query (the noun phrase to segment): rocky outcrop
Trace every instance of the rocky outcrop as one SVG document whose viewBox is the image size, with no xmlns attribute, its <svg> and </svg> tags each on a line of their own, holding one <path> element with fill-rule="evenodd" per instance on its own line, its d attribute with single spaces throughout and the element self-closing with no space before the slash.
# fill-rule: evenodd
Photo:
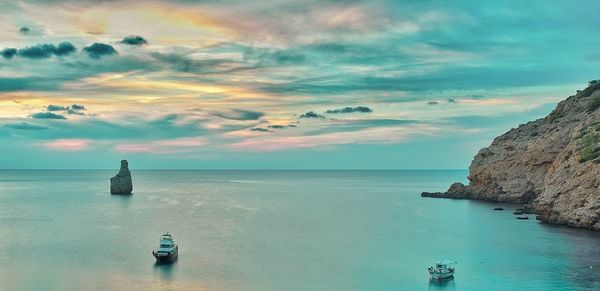
<svg viewBox="0 0 600 291">
<path fill-rule="evenodd" d="M 470 199 L 470 196 L 466 189 L 465 185 L 459 182 L 456 182 L 451 185 L 447 192 L 422 192 L 421 195 L 423 197 L 442 198 L 459 199 Z"/>
<path fill-rule="evenodd" d="M 519 126 L 496 138 L 489 147 L 481 149 L 474 158 L 469 168 L 469 185 L 453 184 L 446 193 L 421 193 L 425 197 L 457 198 L 519 203 L 531 203 L 534 211 L 540 220 L 550 223 L 600 230 L 600 108 L 600 82 L 591 82 L 589 87 L 559 103 L 555 110 L 546 117 Z"/>
<path fill-rule="evenodd" d="M 110 179 L 111 186 L 110 187 L 111 194 L 131 194 L 133 189 L 131 174 L 128 168 L 128 160 L 122 160 L 120 169 L 118 174 L 111 178 Z"/>
</svg>

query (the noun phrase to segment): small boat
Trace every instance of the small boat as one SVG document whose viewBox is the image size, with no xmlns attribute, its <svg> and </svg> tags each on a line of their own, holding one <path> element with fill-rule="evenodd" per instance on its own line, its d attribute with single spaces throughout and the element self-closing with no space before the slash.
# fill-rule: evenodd
<svg viewBox="0 0 600 291">
<path fill-rule="evenodd" d="M 455 270 L 455 266 L 456 262 L 454 262 L 446 260 L 442 260 L 434 264 L 436 265 L 428 268 L 428 269 L 430 276 L 431 279 L 437 281 L 441 279 L 445 279 L 453 277 Z"/>
<path fill-rule="evenodd" d="M 530 218 L 527 216 L 517 216 L 516 219 L 521 220 L 527 220 Z"/>
<path fill-rule="evenodd" d="M 504 209 L 500 207 L 497 207 L 492 210 L 498 211 L 500 211 L 504 210 Z"/>
<path fill-rule="evenodd" d="M 153 251 L 152 253 L 155 258 L 157 263 L 167 263 L 174 262 L 178 257 L 178 245 L 175 244 L 172 236 L 168 233 L 161 235 L 158 249 Z"/>
</svg>

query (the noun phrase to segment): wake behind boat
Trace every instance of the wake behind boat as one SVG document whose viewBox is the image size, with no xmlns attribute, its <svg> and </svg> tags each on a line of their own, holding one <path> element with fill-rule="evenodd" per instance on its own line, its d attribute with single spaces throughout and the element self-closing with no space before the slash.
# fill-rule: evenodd
<svg viewBox="0 0 600 291">
<path fill-rule="evenodd" d="M 451 261 L 447 260 L 441 260 L 435 264 L 436 265 L 428 268 L 428 269 L 430 276 L 432 280 L 438 280 L 445 279 L 453 277 L 455 270 L 455 266 L 456 262 Z"/>
<path fill-rule="evenodd" d="M 161 236 L 158 249 L 152 252 L 152 253 L 155 258 L 157 263 L 167 263 L 174 262 L 178 257 L 178 245 L 175 244 L 173 239 L 171 235 L 168 233 Z"/>
</svg>

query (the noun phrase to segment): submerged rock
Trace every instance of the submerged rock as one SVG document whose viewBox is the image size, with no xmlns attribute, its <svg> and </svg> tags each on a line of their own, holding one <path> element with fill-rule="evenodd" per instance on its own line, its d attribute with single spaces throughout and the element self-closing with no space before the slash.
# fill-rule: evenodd
<svg viewBox="0 0 600 291">
<path fill-rule="evenodd" d="M 482 149 L 476 154 L 469 168 L 469 184 L 460 188 L 458 194 L 454 188 L 455 183 L 446 193 L 423 193 L 422 197 L 461 198 L 516 203 L 528 203 L 520 211 L 524 214 L 535 213 L 540 220 L 544 222 L 600 230 L 600 81 L 592 81 L 587 88 L 559 103 L 555 109 L 546 117 L 519 126 L 494 139 L 490 146 Z"/>
<path fill-rule="evenodd" d="M 111 178 L 110 179 L 111 186 L 110 187 L 111 194 L 131 194 L 133 188 L 131 174 L 128 168 L 128 160 L 122 160 L 120 169 L 118 174 Z"/>
</svg>

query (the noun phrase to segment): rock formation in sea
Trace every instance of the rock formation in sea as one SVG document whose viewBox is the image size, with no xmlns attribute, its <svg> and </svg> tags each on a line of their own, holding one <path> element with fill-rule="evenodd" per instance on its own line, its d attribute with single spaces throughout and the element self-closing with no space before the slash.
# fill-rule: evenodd
<svg viewBox="0 0 600 291">
<path fill-rule="evenodd" d="M 422 197 L 433 197 L 463 199 L 475 199 L 501 202 L 524 203 L 531 205 L 540 220 L 548 223 L 600 230 L 600 81 L 591 81 L 587 88 L 559 103 L 555 109 L 546 117 L 519 126 L 494 139 L 490 146 L 482 149 L 475 156 L 469 168 L 468 185 L 454 182 L 447 192 L 439 193 L 422 192 Z"/>
<path fill-rule="evenodd" d="M 131 174 L 128 168 L 128 160 L 122 160 L 120 169 L 118 174 L 111 178 L 110 179 L 111 186 L 110 187 L 111 194 L 131 194 L 133 188 Z"/>
</svg>

